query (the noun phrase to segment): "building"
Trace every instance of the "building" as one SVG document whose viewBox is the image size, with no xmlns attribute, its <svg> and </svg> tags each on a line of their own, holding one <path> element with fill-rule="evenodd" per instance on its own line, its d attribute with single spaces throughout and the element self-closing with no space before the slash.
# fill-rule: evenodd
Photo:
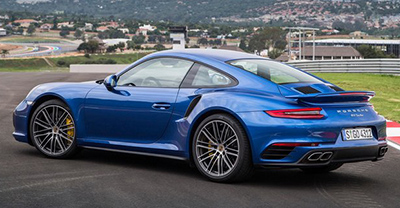
<svg viewBox="0 0 400 208">
<path fill-rule="evenodd" d="M 157 27 L 149 25 L 150 24 L 146 25 L 147 24 L 144 25 L 139 27 L 139 29 L 146 29 L 147 31 L 151 31 L 151 32 L 157 29 Z"/>
<path fill-rule="evenodd" d="M 127 28 L 119 28 L 117 29 L 125 34 L 128 34 L 129 33 L 129 29 Z"/>
<path fill-rule="evenodd" d="M 346 59 L 361 59 L 363 58 L 361 54 L 355 49 L 353 47 L 347 46 L 340 47 L 328 46 L 316 46 L 315 49 L 315 60 L 325 60 Z M 304 47 L 302 51 L 302 56 L 305 57 L 301 59 L 309 60 L 313 60 L 313 47 Z"/>
<path fill-rule="evenodd" d="M 23 19 L 19 20 L 15 20 L 14 23 L 20 24 L 21 27 L 23 27 L 27 28 L 31 25 L 30 24 L 40 23 L 38 21 L 31 19 Z"/>
<path fill-rule="evenodd" d="M 96 29 L 98 32 L 104 32 L 108 30 L 109 30 L 109 28 L 105 26 L 101 26 Z"/>
<path fill-rule="evenodd" d="M 0 19 L 3 20 L 8 20 L 9 18 L 9 16 L 7 15 L 3 15 L 5 16 L 0 15 Z"/>
<path fill-rule="evenodd" d="M 171 26 L 173 27 L 169 27 L 170 35 L 171 40 L 172 38 L 173 44 L 173 49 L 185 49 L 186 40 L 187 34 L 187 27 L 185 26 Z"/>
<path fill-rule="evenodd" d="M 92 31 L 93 29 L 93 24 L 91 23 L 85 23 L 85 25 L 83 29 L 85 30 L 83 31 L 89 31 L 87 30 Z"/>
<path fill-rule="evenodd" d="M 140 29 L 137 29 L 135 34 L 138 36 L 139 35 L 147 36 L 148 29 L 144 29 L 138 28 Z"/>
<path fill-rule="evenodd" d="M 53 28 L 53 24 L 44 24 L 40 26 L 40 32 L 48 32 L 52 29 L 50 28 Z"/>
<path fill-rule="evenodd" d="M 360 31 L 353 31 L 355 32 L 351 32 L 349 35 L 354 38 L 364 38 L 368 36 L 368 34 L 364 32 Z"/>
<path fill-rule="evenodd" d="M 378 40 L 370 39 L 323 39 L 319 40 L 315 40 L 315 41 L 316 46 L 350 46 L 354 48 L 356 48 L 362 45 L 366 45 L 371 46 L 377 48 L 381 50 L 386 54 L 388 55 L 393 54 L 398 57 L 400 57 L 400 40 L 390 40 L 376 39 Z M 306 41 L 306 46 L 310 46 L 312 45 L 312 41 Z"/>
<path fill-rule="evenodd" d="M 7 34 L 7 33 L 5 29 L 1 28 L 0 29 L 0 37 L 8 35 Z"/>
<path fill-rule="evenodd" d="M 61 22 L 63 23 L 58 23 L 57 26 L 58 29 L 67 28 L 74 28 L 75 25 L 73 23 L 69 22 Z"/>
</svg>

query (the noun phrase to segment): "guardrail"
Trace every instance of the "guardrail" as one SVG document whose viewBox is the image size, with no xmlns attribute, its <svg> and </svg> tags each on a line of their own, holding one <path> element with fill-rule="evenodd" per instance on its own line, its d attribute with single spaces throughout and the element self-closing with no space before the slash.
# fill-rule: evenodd
<svg viewBox="0 0 400 208">
<path fill-rule="evenodd" d="M 293 61 L 286 63 L 288 64 L 306 71 L 311 72 L 338 72 L 361 73 L 373 73 L 396 74 L 400 74 L 400 59 L 354 59 L 350 60 L 349 59 L 345 60 L 326 60 L 304 61 Z"/>
<path fill-rule="evenodd" d="M 130 65 L 120 64 L 73 64 L 75 65 L 70 65 L 70 72 L 73 73 L 108 73 L 113 74 L 111 73 L 116 73 L 122 70 L 128 66 Z"/>
<path fill-rule="evenodd" d="M 337 72 L 360 73 L 372 73 L 395 74 L 400 74 L 400 59 L 355 59 L 351 60 L 329 60 L 307 61 L 293 61 L 286 63 L 293 66 L 304 70 L 310 72 Z M 129 65 L 103 65 L 70 65 L 70 72 L 79 73 L 115 73 L 123 69 Z"/>
</svg>

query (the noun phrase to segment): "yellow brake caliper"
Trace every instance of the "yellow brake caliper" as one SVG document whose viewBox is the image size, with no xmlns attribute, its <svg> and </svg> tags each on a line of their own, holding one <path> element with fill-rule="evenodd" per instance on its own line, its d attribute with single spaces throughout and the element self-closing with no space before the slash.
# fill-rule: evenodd
<svg viewBox="0 0 400 208">
<path fill-rule="evenodd" d="M 211 150 L 212 148 L 212 144 L 210 140 L 208 143 L 208 146 Z M 214 154 L 211 152 L 210 151 L 209 156 L 212 156 Z"/>
<path fill-rule="evenodd" d="M 71 140 L 73 140 L 74 136 L 74 129 L 71 127 L 74 127 L 72 121 L 72 119 L 68 117 L 67 116 L 66 121 L 67 128 L 72 128 L 68 130 L 67 133 Z M 68 141 L 68 145 L 72 142 Z"/>
</svg>

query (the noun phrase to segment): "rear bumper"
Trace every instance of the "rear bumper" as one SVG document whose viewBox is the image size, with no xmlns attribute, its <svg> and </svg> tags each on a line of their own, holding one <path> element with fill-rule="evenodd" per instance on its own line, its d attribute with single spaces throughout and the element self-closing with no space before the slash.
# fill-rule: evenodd
<svg viewBox="0 0 400 208">
<path fill-rule="evenodd" d="M 317 148 L 313 150 L 309 151 L 300 159 L 294 163 L 276 162 L 270 163 L 272 162 L 261 163 L 257 165 L 264 166 L 271 166 L 294 167 L 303 167 L 320 166 L 327 165 L 330 163 L 345 163 L 365 161 L 377 161 L 383 159 L 385 154 L 387 150 L 387 146 L 386 142 L 380 143 L 382 144 L 369 146 L 359 147 L 323 148 Z M 332 153 L 332 156 L 328 160 L 320 161 L 310 161 L 309 158 L 312 154 L 317 153 L 324 153 L 326 152 Z"/>
<path fill-rule="evenodd" d="M 252 150 L 253 162 L 256 165 L 267 165 L 294 166 L 299 165 L 303 158 L 315 151 L 322 151 L 329 150 L 333 152 L 332 159 L 328 163 L 332 161 L 339 162 L 349 162 L 373 160 L 379 160 L 378 152 L 381 147 L 386 145 L 386 141 L 379 141 L 386 136 L 386 122 L 384 118 L 380 116 L 375 116 L 367 119 L 367 116 L 361 117 L 351 118 L 351 116 L 333 119 L 334 116 L 339 117 L 335 110 L 332 116 L 328 116 L 323 119 L 290 119 L 274 118 L 269 116 L 264 112 L 245 112 L 239 114 L 248 133 Z M 354 140 L 348 141 L 343 138 L 343 130 L 347 128 L 353 128 L 356 127 L 367 127 L 372 129 L 374 138 L 366 140 Z M 270 147 L 277 143 L 315 143 L 318 145 L 308 146 L 296 146 L 291 149 L 287 148 L 275 149 L 268 152 Z M 313 165 L 311 164 L 300 164 L 303 165 Z"/>
</svg>

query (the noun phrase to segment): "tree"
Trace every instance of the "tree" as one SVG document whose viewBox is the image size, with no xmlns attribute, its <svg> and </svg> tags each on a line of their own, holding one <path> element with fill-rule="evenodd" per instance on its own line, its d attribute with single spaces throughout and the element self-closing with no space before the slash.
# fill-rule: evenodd
<svg viewBox="0 0 400 208">
<path fill-rule="evenodd" d="M 282 50 L 278 49 L 272 49 L 268 54 L 269 58 L 274 59 L 278 58 L 283 52 Z"/>
<path fill-rule="evenodd" d="M 79 51 L 84 51 L 85 53 L 89 53 L 89 47 L 87 42 L 84 42 L 80 44 L 77 49 Z"/>
<path fill-rule="evenodd" d="M 126 44 L 124 42 L 120 42 L 115 46 L 121 51 L 119 52 L 123 52 L 125 48 Z"/>
<path fill-rule="evenodd" d="M 18 32 L 16 33 L 22 35 L 24 33 L 24 29 L 21 27 L 19 27 L 16 32 Z"/>
<path fill-rule="evenodd" d="M 165 46 L 159 43 L 160 44 L 156 44 L 154 47 L 154 49 L 158 51 L 165 50 Z"/>
<path fill-rule="evenodd" d="M 87 48 L 89 52 L 94 53 L 99 49 L 99 42 L 95 40 L 89 40 L 87 43 Z"/>
<path fill-rule="evenodd" d="M 197 43 L 200 45 L 206 45 L 210 42 L 206 39 L 208 38 L 203 38 L 205 37 L 198 39 Z"/>
<path fill-rule="evenodd" d="M 240 41 L 239 48 L 243 50 L 244 51 L 248 50 L 247 49 L 246 40 L 245 39 L 241 39 Z"/>
<path fill-rule="evenodd" d="M 34 32 L 35 34 L 36 28 L 34 24 L 30 24 L 27 30 L 27 33 L 30 35 L 32 35 Z"/>
<path fill-rule="evenodd" d="M 278 27 L 269 27 L 260 31 L 251 38 L 249 42 L 249 46 L 248 47 L 250 51 L 261 51 L 265 49 L 269 49 L 271 50 L 276 48 L 282 50 L 286 47 L 286 40 L 285 42 L 286 33 L 285 31 Z"/>
<path fill-rule="evenodd" d="M 136 46 L 137 45 L 133 42 L 135 41 L 128 41 L 126 42 L 127 44 L 127 49 L 130 50 L 134 50 Z"/>
<path fill-rule="evenodd" d="M 378 49 L 371 46 L 366 45 L 362 45 L 358 47 L 357 48 L 357 49 L 364 58 L 385 58 L 389 56 L 385 55 L 383 51 Z"/>
<path fill-rule="evenodd" d="M 80 39 L 84 34 L 82 30 L 78 29 L 77 29 L 74 34 L 74 36 L 76 39 Z"/>
<path fill-rule="evenodd" d="M 64 38 L 66 38 L 70 33 L 70 31 L 66 30 L 64 30 L 64 28 L 60 31 L 59 35 Z"/>
<path fill-rule="evenodd" d="M 7 57 L 5 56 L 9 54 L 9 50 L 3 49 L 2 50 L 1 55 L 3 58 Z"/>
<path fill-rule="evenodd" d="M 266 47 L 266 42 L 264 38 L 260 34 L 256 34 L 250 39 L 248 47 L 249 51 L 253 52 L 257 50 L 257 51 L 261 51 L 265 49 Z"/>
<path fill-rule="evenodd" d="M 117 48 L 116 45 L 112 45 L 112 46 L 107 47 L 106 52 L 108 53 L 112 53 L 116 52 Z"/>
<path fill-rule="evenodd" d="M 134 36 L 133 35 L 132 40 L 136 45 L 140 45 L 144 43 L 145 39 L 146 38 L 142 35 L 138 35 L 140 36 Z"/>
</svg>

